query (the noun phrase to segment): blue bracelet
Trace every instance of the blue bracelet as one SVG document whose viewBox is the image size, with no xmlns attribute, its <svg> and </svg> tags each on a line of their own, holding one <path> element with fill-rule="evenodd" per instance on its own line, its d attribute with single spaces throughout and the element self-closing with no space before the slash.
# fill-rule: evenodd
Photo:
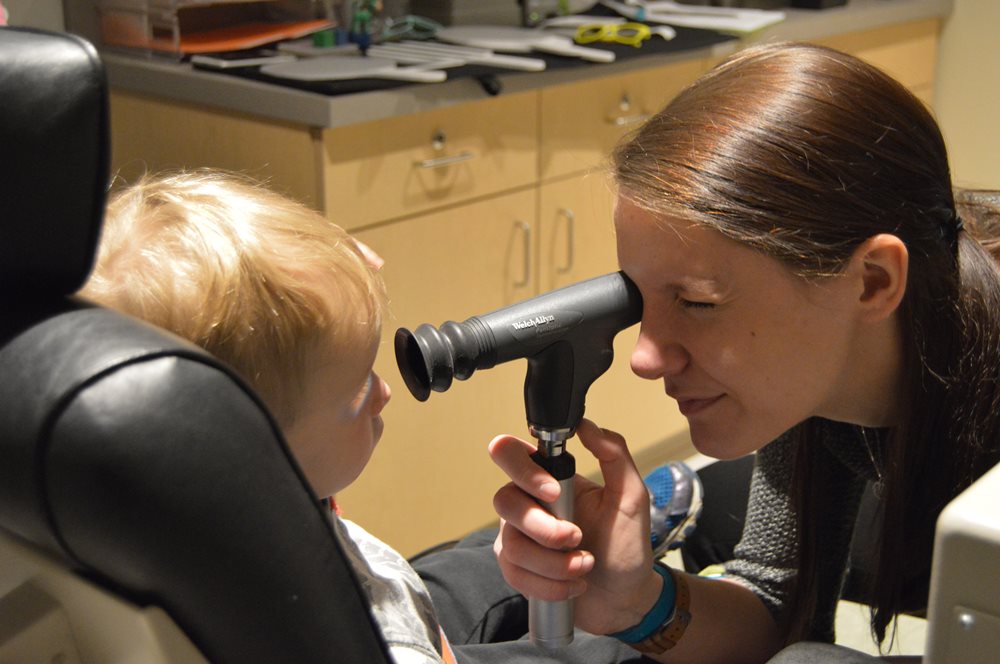
<svg viewBox="0 0 1000 664">
<path fill-rule="evenodd" d="M 656 602 L 639 623 L 628 629 L 608 635 L 628 644 L 636 644 L 650 637 L 659 630 L 674 612 L 676 593 L 673 576 L 668 568 L 657 561 L 654 565 L 654 569 L 663 579 L 662 590 Z"/>
</svg>

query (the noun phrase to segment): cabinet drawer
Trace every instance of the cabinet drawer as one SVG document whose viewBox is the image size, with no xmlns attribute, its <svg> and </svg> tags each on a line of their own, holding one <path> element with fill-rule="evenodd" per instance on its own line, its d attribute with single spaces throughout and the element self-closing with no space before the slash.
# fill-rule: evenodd
<svg viewBox="0 0 1000 664">
<path fill-rule="evenodd" d="M 539 290 L 543 292 L 566 286 L 579 281 L 618 269 L 617 250 L 613 219 L 615 187 L 610 172 L 603 170 L 547 182 L 540 187 L 539 206 Z"/>
<path fill-rule="evenodd" d="M 537 135 L 538 121 L 537 92 L 526 92 L 395 118 L 323 131 L 321 159 L 323 163 L 324 209 L 330 218 L 347 228 L 358 228 L 534 183 L 537 178 Z"/>
<path fill-rule="evenodd" d="M 940 28 L 939 20 L 929 19 L 838 36 L 818 41 L 818 43 L 850 53 L 883 70 L 922 98 L 928 97 L 928 91 L 933 89 L 937 50 Z"/>
<path fill-rule="evenodd" d="M 541 177 L 545 179 L 583 172 L 602 163 L 620 138 L 658 110 L 705 69 L 704 60 L 697 59 L 636 72 L 546 88 L 541 91 L 541 128 L 540 163 Z"/>
</svg>

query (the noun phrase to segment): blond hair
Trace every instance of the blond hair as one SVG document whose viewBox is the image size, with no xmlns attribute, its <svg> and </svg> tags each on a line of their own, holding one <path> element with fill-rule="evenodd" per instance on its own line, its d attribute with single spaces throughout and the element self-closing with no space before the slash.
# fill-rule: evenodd
<svg viewBox="0 0 1000 664">
<path fill-rule="evenodd" d="M 162 327 L 199 345 L 233 367 L 259 393 L 283 428 L 290 426 L 297 416 L 307 369 L 319 363 L 357 371 L 358 357 L 370 358 L 381 328 L 386 299 L 383 281 L 347 232 L 320 214 L 245 177 L 217 171 L 204 170 L 143 176 L 140 181 L 111 195 L 96 266 L 80 295 Z"/>
</svg>

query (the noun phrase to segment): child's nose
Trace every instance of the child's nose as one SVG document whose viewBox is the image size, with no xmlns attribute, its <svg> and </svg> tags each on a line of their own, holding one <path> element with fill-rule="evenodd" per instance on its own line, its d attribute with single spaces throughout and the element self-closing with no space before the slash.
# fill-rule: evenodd
<svg viewBox="0 0 1000 664">
<path fill-rule="evenodd" d="M 380 413 L 390 401 L 392 393 L 389 384 L 379 376 L 376 373 L 375 378 L 377 384 L 376 387 L 378 396 L 376 408 L 376 413 Z"/>
</svg>

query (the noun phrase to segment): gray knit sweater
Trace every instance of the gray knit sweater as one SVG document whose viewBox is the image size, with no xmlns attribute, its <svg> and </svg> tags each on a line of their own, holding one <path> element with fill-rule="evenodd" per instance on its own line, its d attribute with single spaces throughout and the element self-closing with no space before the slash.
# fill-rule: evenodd
<svg viewBox="0 0 1000 664">
<path fill-rule="evenodd" d="M 756 455 L 747 515 L 742 537 L 734 552 L 734 559 L 726 564 L 726 572 L 751 589 L 777 618 L 787 599 L 787 581 L 795 575 L 796 539 L 796 524 L 790 501 L 793 452 L 790 437 L 786 435 L 763 448 Z M 873 460 L 859 427 L 823 420 L 820 424 L 823 464 L 831 472 L 832 489 L 824 498 L 820 513 L 810 516 L 819 520 L 824 536 L 819 548 L 819 595 L 810 639 L 831 642 L 834 638 L 834 619 L 837 603 L 849 563 L 850 544 L 861 498 L 868 481 L 876 478 Z"/>
</svg>

